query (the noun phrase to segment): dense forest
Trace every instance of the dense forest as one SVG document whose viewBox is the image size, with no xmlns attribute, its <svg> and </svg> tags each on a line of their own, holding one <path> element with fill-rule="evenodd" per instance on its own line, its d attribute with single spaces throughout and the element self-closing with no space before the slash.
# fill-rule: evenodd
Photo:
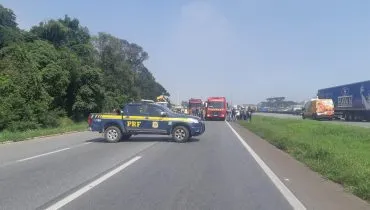
<svg viewBox="0 0 370 210">
<path fill-rule="evenodd" d="M 111 111 L 115 108 L 121 107 L 123 103 L 141 98 L 152 99 L 161 94 L 169 95 L 165 88 L 157 82 L 151 73 L 142 62 L 148 59 L 148 54 L 138 45 L 116 37 L 107 33 L 98 33 L 95 37 L 90 34 L 88 28 L 82 26 L 78 19 L 72 18 L 67 15 L 63 18 L 39 23 L 28 31 L 23 30 L 18 27 L 15 13 L 11 10 L 0 5 L 0 130 L 21 130 L 57 126 L 60 118 L 69 117 L 77 121 L 84 120 L 89 113 Z"/>
</svg>

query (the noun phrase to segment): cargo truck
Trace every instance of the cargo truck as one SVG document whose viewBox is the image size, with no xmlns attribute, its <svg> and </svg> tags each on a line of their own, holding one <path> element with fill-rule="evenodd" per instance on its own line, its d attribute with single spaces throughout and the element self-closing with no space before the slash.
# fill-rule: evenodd
<svg viewBox="0 0 370 210">
<path fill-rule="evenodd" d="M 199 99 L 191 98 L 190 100 L 189 98 L 188 105 L 188 114 L 191 115 L 195 115 L 195 111 L 197 108 L 199 112 L 201 111 L 202 107 L 202 103 L 203 103 L 201 99 Z"/>
<path fill-rule="evenodd" d="M 206 120 L 217 119 L 224 121 L 226 119 L 227 115 L 227 109 L 228 105 L 225 97 L 209 97 L 206 102 L 205 105 L 205 118 Z"/>
<path fill-rule="evenodd" d="M 332 99 L 334 103 L 334 115 L 338 118 L 343 118 L 347 121 L 364 121 L 362 120 L 370 121 L 370 81 L 365 81 L 344 85 L 327 88 L 318 90 L 317 97 L 320 99 Z"/>
</svg>

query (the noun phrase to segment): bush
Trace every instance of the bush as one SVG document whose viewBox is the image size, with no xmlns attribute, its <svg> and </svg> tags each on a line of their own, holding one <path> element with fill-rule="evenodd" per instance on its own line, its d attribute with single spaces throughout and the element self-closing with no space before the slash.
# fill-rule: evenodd
<svg viewBox="0 0 370 210">
<path fill-rule="evenodd" d="M 9 123 L 7 127 L 7 130 L 14 132 L 17 131 L 21 131 L 32 130 L 37 129 L 41 127 L 41 125 L 36 122 L 28 121 L 13 121 Z"/>
</svg>

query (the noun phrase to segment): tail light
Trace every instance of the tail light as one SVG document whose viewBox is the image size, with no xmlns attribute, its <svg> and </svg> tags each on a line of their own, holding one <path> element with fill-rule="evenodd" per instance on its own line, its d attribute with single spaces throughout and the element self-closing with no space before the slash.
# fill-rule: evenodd
<svg viewBox="0 0 370 210">
<path fill-rule="evenodd" d="M 92 121 L 91 114 L 90 113 L 88 117 L 88 121 L 89 127 L 91 125 Z"/>
</svg>

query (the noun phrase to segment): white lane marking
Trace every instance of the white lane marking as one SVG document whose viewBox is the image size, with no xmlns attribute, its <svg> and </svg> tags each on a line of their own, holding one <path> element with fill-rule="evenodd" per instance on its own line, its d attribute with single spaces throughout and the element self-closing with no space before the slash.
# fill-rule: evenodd
<svg viewBox="0 0 370 210">
<path fill-rule="evenodd" d="M 141 158 L 141 156 L 137 156 L 124 163 L 118 167 L 102 176 L 99 178 L 86 185 L 80 189 L 73 193 L 67 196 L 61 200 L 47 208 L 46 210 L 54 210 L 59 209 L 72 201 L 76 199 L 85 193 L 108 179 L 126 168 Z"/>
<path fill-rule="evenodd" d="M 77 145 L 71 148 L 76 148 L 84 146 L 92 143 L 93 142 L 84 142 L 86 143 L 82 143 Z"/>
<path fill-rule="evenodd" d="M 74 148 L 80 147 L 86 145 L 93 143 L 91 142 L 84 142 L 86 143 L 79 144 L 73 147 L 69 147 L 54 151 L 46 153 L 45 153 L 38 155 L 27 158 L 22 159 L 15 161 L 18 162 L 22 162 L 33 159 L 40 157 L 49 155 L 60 152 Z"/>
<path fill-rule="evenodd" d="M 56 150 L 51 152 L 45 153 L 38 155 L 27 158 L 22 159 L 15 161 L 17 162 L 21 162 L 37 158 L 49 155 L 60 152 L 71 149 L 72 148 L 66 147 L 68 148 L 59 149 L 61 150 Z"/>
<path fill-rule="evenodd" d="M 256 153 L 243 139 L 227 121 L 226 123 L 242 144 L 255 160 L 264 171 L 278 189 L 287 200 L 290 204 L 295 210 L 306 210 L 306 208 L 295 196 L 284 184 L 278 177 Z"/>
</svg>

